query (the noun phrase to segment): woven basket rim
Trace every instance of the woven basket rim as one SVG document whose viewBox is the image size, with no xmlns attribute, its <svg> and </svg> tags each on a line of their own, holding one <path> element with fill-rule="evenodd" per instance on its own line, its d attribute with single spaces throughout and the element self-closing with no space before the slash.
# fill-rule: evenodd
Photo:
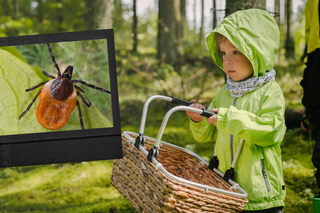
<svg viewBox="0 0 320 213">
<path fill-rule="evenodd" d="M 184 184 L 188 185 L 188 187 L 195 188 L 203 190 L 205 190 L 205 192 L 210 192 L 222 194 L 229 196 L 236 197 L 241 199 L 245 198 L 246 199 L 247 194 L 237 183 L 231 184 L 228 182 L 224 181 L 222 177 L 223 173 L 218 170 L 221 174 L 220 174 L 215 171 L 209 170 L 217 176 L 223 183 L 228 184 L 230 188 L 227 190 L 220 189 L 215 187 L 211 187 L 207 185 L 206 186 L 205 188 L 196 186 L 195 185 L 179 181 L 181 178 L 173 174 L 168 171 L 163 167 L 166 171 L 167 172 L 160 171 L 159 167 L 155 165 L 155 164 L 148 161 L 153 167 L 165 177 L 170 180 L 183 185 Z M 190 155 L 194 158 L 196 158 L 199 162 L 203 162 L 208 165 L 208 162 L 195 153 L 191 151 L 170 143 L 163 141 L 161 141 L 159 149 L 160 152 L 162 146 L 162 148 L 166 148 L 168 147 L 172 149 L 175 149 L 176 151 L 185 153 L 186 155 Z M 132 146 L 138 150 L 133 144 L 135 140 L 131 137 L 132 133 L 135 137 L 139 135 L 138 133 L 128 131 L 124 131 L 124 134 L 122 134 L 123 139 L 127 140 L 127 143 L 131 144 Z M 154 144 L 155 139 L 151 137 L 145 136 L 146 142 L 153 144 Z M 145 154 L 140 150 L 139 149 L 139 154 L 140 152 L 141 156 L 146 158 Z M 129 135 L 132 139 L 126 138 L 125 133 L 129 134 Z M 166 172 L 175 177 L 177 178 L 170 177 L 170 176 L 166 174 Z M 238 189 L 238 191 L 232 190 L 234 188 Z M 213 190 L 208 190 L 211 188 L 216 188 Z M 190 180 L 186 180 L 194 183 L 196 183 Z M 243 192 L 240 191 L 243 190 Z M 157 162 L 160 164 L 158 161 Z M 200 184 L 203 185 L 205 184 Z"/>
</svg>

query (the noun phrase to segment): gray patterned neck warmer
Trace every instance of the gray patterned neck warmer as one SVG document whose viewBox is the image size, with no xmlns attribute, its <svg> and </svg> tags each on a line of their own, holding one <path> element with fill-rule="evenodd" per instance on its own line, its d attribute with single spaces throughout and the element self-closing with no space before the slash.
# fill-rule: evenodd
<svg viewBox="0 0 320 213">
<path fill-rule="evenodd" d="M 230 95 L 234 98 L 238 98 L 241 97 L 249 92 L 257 89 L 266 83 L 270 81 L 274 81 L 276 73 L 274 69 L 270 70 L 272 71 L 266 72 L 265 76 L 257 77 L 252 77 L 247 79 L 243 81 L 237 81 L 239 82 L 233 81 L 228 75 L 227 77 L 226 90 L 229 91 Z"/>
</svg>

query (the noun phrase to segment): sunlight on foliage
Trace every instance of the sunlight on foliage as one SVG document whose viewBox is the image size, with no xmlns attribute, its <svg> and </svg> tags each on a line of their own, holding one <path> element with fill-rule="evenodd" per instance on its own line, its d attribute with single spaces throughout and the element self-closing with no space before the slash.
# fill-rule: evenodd
<svg viewBox="0 0 320 213">
<path fill-rule="evenodd" d="M 0 16 L 0 36 L 1 34 L 10 35 L 18 35 L 19 33 L 24 34 L 32 34 L 33 32 L 32 30 L 33 26 L 33 22 L 30 18 L 24 17 L 22 17 L 18 19 L 12 19 L 12 17 L 8 16 Z"/>
<path fill-rule="evenodd" d="M 285 76 L 282 77 L 277 79 L 277 82 L 280 86 L 281 87 L 285 97 L 286 107 L 301 107 L 301 96 L 302 98 L 303 90 L 301 86 L 300 87 L 300 82 L 302 78 L 301 76 L 293 76 L 289 73 L 286 73 Z"/>
</svg>

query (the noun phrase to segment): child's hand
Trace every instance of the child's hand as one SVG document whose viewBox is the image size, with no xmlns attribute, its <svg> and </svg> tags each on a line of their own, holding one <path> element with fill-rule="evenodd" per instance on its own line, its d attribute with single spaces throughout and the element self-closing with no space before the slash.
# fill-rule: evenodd
<svg viewBox="0 0 320 213">
<path fill-rule="evenodd" d="M 207 122 L 213 124 L 215 127 L 217 124 L 217 116 L 219 109 L 220 108 L 215 108 L 211 110 L 213 111 L 212 112 L 216 113 L 217 114 L 210 116 L 212 117 L 207 118 Z"/>
<path fill-rule="evenodd" d="M 186 114 L 195 122 L 200 122 L 202 120 L 203 116 L 202 116 L 198 113 L 190 111 L 186 111 Z M 199 109 L 205 109 L 205 105 L 204 107 L 202 104 L 196 103 L 196 101 L 197 100 L 193 99 L 190 101 L 192 104 L 188 106 L 196 108 Z"/>
</svg>

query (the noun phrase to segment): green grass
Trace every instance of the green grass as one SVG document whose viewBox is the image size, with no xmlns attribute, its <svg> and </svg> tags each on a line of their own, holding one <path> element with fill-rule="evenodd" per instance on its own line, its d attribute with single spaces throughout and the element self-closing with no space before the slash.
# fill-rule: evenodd
<svg viewBox="0 0 320 213">
<path fill-rule="evenodd" d="M 311 157 L 311 147 L 313 148 L 315 142 L 312 138 L 310 142 L 309 134 L 306 132 L 302 132 L 299 128 L 294 130 L 288 130 L 282 145 L 282 155 L 284 172 L 284 176 L 287 189 L 287 195 L 285 201 L 286 205 L 285 212 L 313 212 L 312 207 L 312 199 L 317 193 L 316 191 L 317 187 L 315 177 L 314 178 L 315 169 L 312 164 Z"/>
<path fill-rule="evenodd" d="M 127 212 L 132 212 L 133 210 L 131 206 L 113 187 L 110 182 L 113 160 L 105 161 L 85 162 L 73 164 L 65 164 L 28 166 L 22 167 L 4 168 L 0 170 L 0 212 Z"/>
</svg>

